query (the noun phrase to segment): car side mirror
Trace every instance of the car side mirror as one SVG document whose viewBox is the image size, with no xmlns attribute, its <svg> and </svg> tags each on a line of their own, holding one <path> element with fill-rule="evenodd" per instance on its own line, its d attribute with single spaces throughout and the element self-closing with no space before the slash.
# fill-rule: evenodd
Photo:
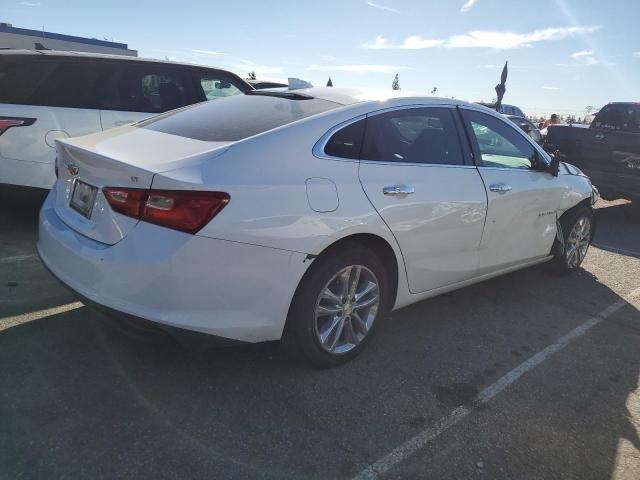
<svg viewBox="0 0 640 480">
<path fill-rule="evenodd" d="M 559 166 L 560 162 L 564 160 L 566 156 L 557 150 L 550 154 L 551 161 L 547 164 L 546 171 L 556 177 L 558 176 L 559 172 Z"/>
</svg>

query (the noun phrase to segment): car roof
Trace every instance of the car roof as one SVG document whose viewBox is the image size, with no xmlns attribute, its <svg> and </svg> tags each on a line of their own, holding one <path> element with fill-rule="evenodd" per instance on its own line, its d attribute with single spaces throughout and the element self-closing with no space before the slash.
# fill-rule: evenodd
<svg viewBox="0 0 640 480">
<path fill-rule="evenodd" d="M 303 94 L 311 97 L 329 101 L 343 105 L 349 105 L 361 103 L 373 103 L 386 102 L 390 108 L 397 105 L 407 105 L 412 103 L 440 105 L 444 104 L 451 105 L 465 105 L 474 106 L 474 104 L 460 100 L 448 98 L 435 97 L 410 91 L 397 91 L 386 89 L 374 89 L 364 88 L 360 89 L 352 88 L 320 87 L 315 87 L 311 88 L 290 90 L 289 91 Z"/>
<path fill-rule="evenodd" d="M 12 49 L 0 49 L 0 55 L 33 56 L 61 57 L 70 58 L 90 58 L 110 60 L 119 60 L 135 62 L 151 63 L 186 66 L 192 68 L 198 68 L 228 72 L 234 75 L 233 73 L 221 68 L 189 63 L 140 57 L 100 53 L 70 51 L 48 50 Z"/>
</svg>

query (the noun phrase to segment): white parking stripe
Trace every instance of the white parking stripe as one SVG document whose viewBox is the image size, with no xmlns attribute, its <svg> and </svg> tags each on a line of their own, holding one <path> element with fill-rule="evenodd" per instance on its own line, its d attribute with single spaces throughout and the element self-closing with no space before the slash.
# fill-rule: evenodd
<svg viewBox="0 0 640 480">
<path fill-rule="evenodd" d="M 0 318 L 0 331 L 10 328 L 14 326 L 43 318 L 77 309 L 84 306 L 80 301 L 71 303 L 47 309 L 27 313 L 19 315 L 2 318 Z"/>
<path fill-rule="evenodd" d="M 34 258 L 38 258 L 36 254 L 26 254 L 24 255 L 20 255 L 1 258 L 0 259 L 0 264 L 10 263 L 15 262 L 26 260 Z"/>
<path fill-rule="evenodd" d="M 582 335 L 628 304 L 628 300 L 640 295 L 640 287 L 622 299 L 614 303 L 595 316 L 590 318 L 568 333 L 512 370 L 478 394 L 474 403 L 485 403 L 489 401 L 518 379 L 525 373 L 531 370 L 562 349 L 574 340 Z M 474 407 L 459 406 L 433 426 L 424 430 L 366 468 L 356 476 L 354 480 L 368 480 L 377 479 L 392 468 L 425 446 L 431 441 L 458 423 L 473 411 Z"/>
</svg>

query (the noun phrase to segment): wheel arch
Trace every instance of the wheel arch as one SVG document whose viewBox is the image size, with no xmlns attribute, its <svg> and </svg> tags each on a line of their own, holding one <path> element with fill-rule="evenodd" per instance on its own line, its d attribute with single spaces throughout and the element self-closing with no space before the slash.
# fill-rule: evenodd
<svg viewBox="0 0 640 480">
<path fill-rule="evenodd" d="M 316 261 L 347 244 L 364 246 L 374 252 L 381 260 L 387 269 L 388 281 L 390 287 L 389 296 L 390 300 L 388 306 L 391 311 L 397 300 L 399 286 L 401 279 L 400 275 L 404 272 L 404 263 L 401 257 L 401 252 L 395 250 L 388 240 L 376 234 L 370 233 L 352 233 L 337 239 L 324 247 L 318 254 L 313 256 L 314 260 L 300 280 L 298 287 L 303 283 L 304 279 Z"/>
</svg>

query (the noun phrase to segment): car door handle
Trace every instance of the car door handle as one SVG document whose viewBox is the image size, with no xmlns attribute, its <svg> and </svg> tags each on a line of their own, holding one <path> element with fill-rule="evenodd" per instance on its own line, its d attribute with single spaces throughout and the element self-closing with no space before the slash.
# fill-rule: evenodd
<svg viewBox="0 0 640 480">
<path fill-rule="evenodd" d="M 393 186 L 388 186 L 383 188 L 383 194 L 386 196 L 395 196 L 399 198 L 403 198 L 410 194 L 416 193 L 414 187 L 409 186 L 405 185 L 395 185 Z"/>
<path fill-rule="evenodd" d="M 501 193 L 505 193 L 511 190 L 512 190 L 512 186 L 501 182 L 499 183 L 493 184 L 489 186 L 490 191 L 495 192 Z"/>
</svg>

